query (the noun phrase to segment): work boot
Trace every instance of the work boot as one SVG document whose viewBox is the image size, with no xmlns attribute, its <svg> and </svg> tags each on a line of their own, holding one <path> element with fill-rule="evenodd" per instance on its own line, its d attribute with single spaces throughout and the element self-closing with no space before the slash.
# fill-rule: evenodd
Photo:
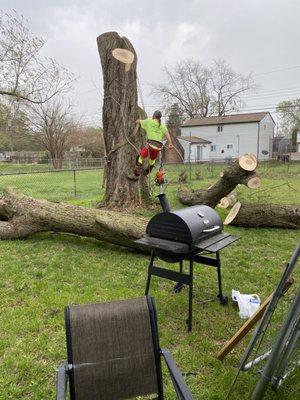
<svg viewBox="0 0 300 400">
<path fill-rule="evenodd" d="M 143 174 L 146 175 L 150 174 L 154 167 L 154 165 L 149 165 L 143 170 Z"/>
<path fill-rule="evenodd" d="M 135 166 L 134 173 L 135 176 L 138 177 L 141 175 L 142 166 L 143 165 L 137 162 Z"/>
</svg>

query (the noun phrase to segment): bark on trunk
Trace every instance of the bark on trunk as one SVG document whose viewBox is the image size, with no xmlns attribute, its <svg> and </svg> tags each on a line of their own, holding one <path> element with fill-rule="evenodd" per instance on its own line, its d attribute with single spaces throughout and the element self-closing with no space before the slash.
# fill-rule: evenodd
<svg viewBox="0 0 300 400">
<path fill-rule="evenodd" d="M 110 211 L 92 209 L 71 205 L 59 203 L 54 203 L 43 200 L 37 200 L 20 193 L 11 188 L 6 188 L 0 202 L 0 239 L 10 239 L 23 238 L 38 232 L 46 232 L 50 231 L 59 232 L 63 232 L 96 238 L 96 239 L 127 247 L 145 250 L 134 244 L 133 240 L 141 238 L 144 235 L 147 223 L 147 219 L 131 215 L 124 212 Z"/>
<path fill-rule="evenodd" d="M 235 191 L 233 192 L 232 192 L 225 197 L 221 199 L 219 204 L 218 205 L 219 208 L 221 208 L 225 209 L 233 207 L 234 205 L 237 201 L 237 195 Z"/>
<path fill-rule="evenodd" d="M 224 222 L 225 225 L 232 225 L 242 227 L 272 227 L 296 229 L 300 229 L 300 207 L 296 205 L 259 204 L 241 203 L 237 202 L 230 211 Z"/>
<path fill-rule="evenodd" d="M 224 197 L 233 191 L 238 184 L 243 184 L 251 188 L 260 186 L 260 179 L 254 171 L 257 165 L 257 161 L 254 155 L 244 155 L 231 166 L 222 172 L 219 180 L 207 189 L 201 190 L 179 190 L 178 194 L 178 198 L 181 203 L 187 205 L 196 205 L 204 204 L 214 208 L 220 201 Z"/>
<path fill-rule="evenodd" d="M 147 183 L 146 178 L 142 176 L 139 180 L 132 180 L 133 172 L 138 151 L 143 142 L 142 134 L 140 129 L 135 133 L 135 121 L 139 118 L 137 88 L 137 75 L 136 71 L 137 61 L 137 57 L 134 48 L 127 38 L 121 37 L 115 32 L 108 32 L 101 35 L 97 38 L 97 44 L 103 72 L 104 95 L 103 106 L 103 132 L 107 164 L 105 169 L 106 187 L 104 203 L 107 207 L 123 208 L 127 208 L 135 206 L 149 199 L 149 192 L 146 191 Z M 131 51 L 134 55 L 134 60 L 130 67 L 117 59 L 113 56 L 112 51 L 118 48 Z"/>
</svg>

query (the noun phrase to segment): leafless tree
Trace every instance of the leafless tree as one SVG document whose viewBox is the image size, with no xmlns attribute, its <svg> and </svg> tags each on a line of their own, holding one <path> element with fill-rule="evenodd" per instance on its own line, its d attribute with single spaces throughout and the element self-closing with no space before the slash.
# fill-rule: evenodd
<svg viewBox="0 0 300 400">
<path fill-rule="evenodd" d="M 196 117 L 204 117 L 212 115 L 224 115 L 231 112 L 236 111 L 241 107 L 242 103 L 241 94 L 255 87 L 251 75 L 245 76 L 232 70 L 226 62 L 221 60 L 215 61 L 209 66 L 204 66 L 200 62 L 192 60 L 185 60 L 178 63 L 173 70 L 165 67 L 166 84 L 155 86 L 154 93 L 159 95 L 168 110 L 171 104 L 175 102 L 179 105 L 183 115 L 191 118 Z"/>
<path fill-rule="evenodd" d="M 49 100 L 59 93 L 63 93 L 69 90 L 75 77 L 68 71 L 51 58 L 46 58 L 41 56 L 41 50 L 44 45 L 43 39 L 32 34 L 24 17 L 14 13 L 8 14 L 0 13 L 0 95 L 14 98 L 18 100 L 25 100 L 32 103 L 43 103 Z"/>
<path fill-rule="evenodd" d="M 241 96 L 244 93 L 255 87 L 251 74 L 247 75 L 243 75 L 232 70 L 232 68 L 223 60 L 213 61 L 212 72 L 212 94 L 211 98 L 213 99 L 212 104 L 213 113 L 220 116 L 239 110 L 243 103 Z"/>
<path fill-rule="evenodd" d="M 211 71 L 198 62 L 191 60 L 185 60 L 178 63 L 174 69 L 164 68 L 164 72 L 166 77 L 166 84 L 160 85 L 154 88 L 154 93 L 159 94 L 164 103 L 167 110 L 169 109 L 174 102 L 177 103 L 184 114 L 191 118 L 196 115 L 203 117 L 210 115 L 211 89 Z"/>
<path fill-rule="evenodd" d="M 287 100 L 280 102 L 277 107 L 276 110 L 279 122 L 280 133 L 284 136 L 288 137 L 292 136 L 293 140 L 295 146 L 296 144 L 296 136 L 297 132 L 300 128 L 300 98 L 296 98 L 298 99 Z"/>
<path fill-rule="evenodd" d="M 66 151 L 70 148 L 72 133 L 78 128 L 78 124 L 72 116 L 71 110 L 71 106 L 66 104 L 63 100 L 51 100 L 47 102 L 37 105 L 31 106 L 31 116 L 32 128 L 35 132 L 36 138 L 41 144 L 43 148 L 49 152 L 53 165 L 56 169 L 60 169 L 62 166 L 62 160 Z"/>
</svg>

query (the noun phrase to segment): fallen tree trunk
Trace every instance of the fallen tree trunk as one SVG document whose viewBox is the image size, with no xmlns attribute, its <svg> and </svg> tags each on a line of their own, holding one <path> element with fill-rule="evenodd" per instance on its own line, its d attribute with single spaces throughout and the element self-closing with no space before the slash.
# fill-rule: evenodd
<svg viewBox="0 0 300 400">
<path fill-rule="evenodd" d="M 251 188 L 256 188 L 260 186 L 260 180 L 255 171 L 257 164 L 257 158 L 253 155 L 244 154 L 234 164 L 222 172 L 219 180 L 207 189 L 201 190 L 179 190 L 178 194 L 178 198 L 181 203 L 185 205 L 191 205 L 204 204 L 214 208 L 220 201 L 223 198 L 233 191 L 238 184 L 243 184 Z"/>
<path fill-rule="evenodd" d="M 224 222 L 225 225 L 232 225 L 242 227 L 274 227 L 283 228 L 300 229 L 300 207 L 296 205 L 287 205 L 265 204 L 259 204 L 243 203 L 237 202 L 233 207 L 227 216 Z"/>
<path fill-rule="evenodd" d="M 11 188 L 6 188 L 0 200 L 0 239 L 14 239 L 23 238 L 39 232 L 62 232 L 96 238 L 96 239 L 131 248 L 146 250 L 133 243 L 133 241 L 142 237 L 145 232 L 147 223 L 147 219 L 120 212 L 94 209 L 59 203 L 54 203 L 43 200 L 34 199 L 23 194 Z"/>
</svg>

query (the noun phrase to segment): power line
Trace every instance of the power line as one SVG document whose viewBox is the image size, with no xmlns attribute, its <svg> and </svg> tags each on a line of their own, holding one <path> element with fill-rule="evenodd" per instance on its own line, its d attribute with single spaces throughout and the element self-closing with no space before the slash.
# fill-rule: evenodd
<svg viewBox="0 0 300 400">
<path fill-rule="evenodd" d="M 296 89 L 300 89 L 300 87 L 298 86 L 294 86 L 292 87 L 288 87 L 275 89 L 267 90 L 262 90 L 257 93 L 258 94 L 262 94 L 274 92 L 280 91 L 284 91 L 288 90 L 287 91 Z"/>
<path fill-rule="evenodd" d="M 253 74 L 253 76 L 257 76 L 270 74 L 278 72 L 290 70 L 300 68 L 300 65 L 298 65 L 296 66 L 288 67 L 280 69 L 270 71 L 259 73 Z"/>
<path fill-rule="evenodd" d="M 277 92 L 266 94 L 255 95 L 249 96 L 243 96 L 242 99 L 252 100 L 259 99 L 267 98 L 271 97 L 275 97 L 294 96 L 300 96 L 300 89 L 297 89 L 297 90 L 286 92 Z"/>
</svg>

